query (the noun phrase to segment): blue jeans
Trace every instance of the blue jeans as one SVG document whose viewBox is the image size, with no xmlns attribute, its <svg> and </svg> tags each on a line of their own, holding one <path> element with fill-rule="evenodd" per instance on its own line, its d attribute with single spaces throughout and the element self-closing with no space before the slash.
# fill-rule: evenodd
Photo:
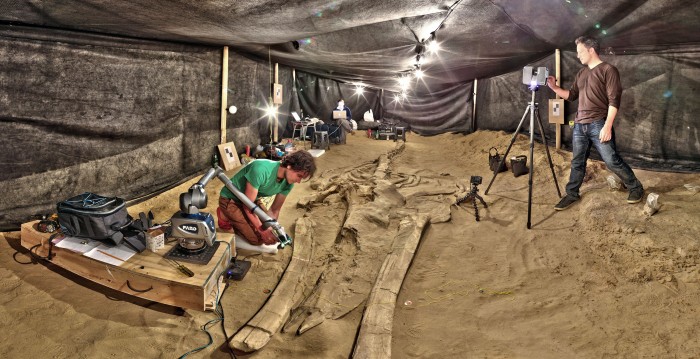
<svg viewBox="0 0 700 359">
<path fill-rule="evenodd" d="M 642 189 L 642 184 L 638 181 L 631 168 L 626 164 L 617 151 L 615 143 L 615 134 L 613 128 L 610 141 L 604 142 L 600 142 L 599 135 L 605 123 L 604 119 L 587 124 L 576 123 L 573 132 L 573 156 L 571 164 L 571 170 L 569 182 L 566 186 L 566 190 L 567 194 L 578 198 L 580 189 L 586 172 L 586 163 L 590 153 L 591 146 L 594 145 L 596 149 L 602 158 L 609 170 L 616 174 L 622 181 L 629 191 L 637 189 Z"/>
</svg>

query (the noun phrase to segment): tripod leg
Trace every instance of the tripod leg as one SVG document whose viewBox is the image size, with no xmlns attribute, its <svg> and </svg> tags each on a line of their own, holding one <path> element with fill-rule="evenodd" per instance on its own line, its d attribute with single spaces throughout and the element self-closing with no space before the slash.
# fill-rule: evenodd
<svg viewBox="0 0 700 359">
<path fill-rule="evenodd" d="M 528 181 L 528 200 L 527 223 L 527 229 L 531 229 L 531 218 L 532 196 L 532 190 L 534 170 L 534 121 L 536 106 L 535 99 L 535 95 L 536 87 L 532 91 L 532 95 L 530 105 L 531 106 L 529 130 L 530 132 L 530 161 Z"/>
<path fill-rule="evenodd" d="M 489 184 L 484 193 L 487 194 L 493 183 L 498 173 L 498 171 L 505 162 L 508 154 L 523 124 L 525 119 L 528 112 L 531 108 L 531 105 L 529 104 L 526 109 L 522 117 L 518 126 L 513 135 L 509 145 L 502 158 Z"/>
<path fill-rule="evenodd" d="M 534 169 L 534 151 L 533 122 L 534 120 L 531 119 L 530 130 L 531 131 L 530 138 L 530 160 L 528 180 L 528 200 L 527 223 L 527 229 L 531 229 L 531 218 L 532 196 L 533 175 Z"/>
<path fill-rule="evenodd" d="M 485 208 L 488 208 L 488 205 L 487 204 L 482 197 L 477 194 L 478 195 L 475 195 L 477 199 L 479 199 L 482 204 Z"/>
<path fill-rule="evenodd" d="M 547 157 L 552 174 L 559 198 L 562 197 L 555 172 L 553 164 L 549 150 L 544 129 L 539 112 L 537 106 L 535 109 L 537 116 L 540 131 L 545 148 Z"/>
<path fill-rule="evenodd" d="M 480 221 L 480 215 L 479 217 L 478 207 L 476 201 L 476 196 L 478 195 L 475 195 L 471 197 L 471 200 L 474 208 L 475 214 L 475 218 L 477 222 Z"/>
</svg>

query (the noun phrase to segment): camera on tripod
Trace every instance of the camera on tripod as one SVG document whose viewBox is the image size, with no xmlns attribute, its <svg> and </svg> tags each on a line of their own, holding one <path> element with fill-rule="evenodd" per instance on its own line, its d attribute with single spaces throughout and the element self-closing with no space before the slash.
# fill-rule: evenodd
<svg viewBox="0 0 700 359">
<path fill-rule="evenodd" d="M 480 176 L 471 176 L 470 181 L 471 184 L 474 185 L 480 185 L 482 182 L 482 177 Z"/>
<path fill-rule="evenodd" d="M 523 69 L 523 84 L 528 85 L 532 88 L 536 88 L 538 86 L 546 84 L 547 78 L 549 74 L 547 67 L 541 67 L 525 66 Z"/>
</svg>

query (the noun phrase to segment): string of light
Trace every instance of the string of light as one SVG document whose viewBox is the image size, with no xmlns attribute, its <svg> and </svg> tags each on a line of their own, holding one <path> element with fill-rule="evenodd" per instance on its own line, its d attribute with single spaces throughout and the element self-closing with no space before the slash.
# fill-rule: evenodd
<svg viewBox="0 0 700 359">
<path fill-rule="evenodd" d="M 394 99 L 395 101 L 400 102 L 407 98 L 411 83 L 413 79 L 421 79 L 425 74 L 421 66 L 426 63 L 428 55 L 436 55 L 440 50 L 440 44 L 437 40 L 437 32 L 441 29 L 448 18 L 456 7 L 462 0 L 458 0 L 449 7 L 447 13 L 435 30 L 431 32 L 427 38 L 422 39 L 416 44 L 415 51 L 416 55 L 415 60 L 411 69 L 400 72 L 398 76 L 398 83 L 401 93 L 395 94 Z"/>
</svg>

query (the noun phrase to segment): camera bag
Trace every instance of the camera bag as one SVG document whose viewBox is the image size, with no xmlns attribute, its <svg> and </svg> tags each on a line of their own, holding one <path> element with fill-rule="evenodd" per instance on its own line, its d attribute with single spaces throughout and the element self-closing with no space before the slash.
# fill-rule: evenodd
<svg viewBox="0 0 700 359">
<path fill-rule="evenodd" d="M 504 160 L 502 164 L 499 169 L 499 164 L 501 164 L 502 158 L 502 157 L 498 152 L 497 148 L 493 147 L 489 150 L 489 167 L 492 172 L 497 173 L 507 171 L 507 167 L 505 162 Z M 492 151 L 495 151 L 495 154 L 492 154 Z"/>
<path fill-rule="evenodd" d="M 131 224 L 132 220 L 126 209 L 124 200 L 117 197 L 107 197 L 87 192 L 57 203 L 58 221 L 63 233 L 68 236 L 87 238 L 97 240 L 109 245 L 115 246 L 120 244 L 124 237 L 121 231 L 125 229 Z"/>
<path fill-rule="evenodd" d="M 529 173 L 529 170 L 527 166 L 527 156 L 523 155 L 519 155 L 517 156 L 511 157 L 511 169 L 515 177 L 517 177 Z"/>
</svg>

